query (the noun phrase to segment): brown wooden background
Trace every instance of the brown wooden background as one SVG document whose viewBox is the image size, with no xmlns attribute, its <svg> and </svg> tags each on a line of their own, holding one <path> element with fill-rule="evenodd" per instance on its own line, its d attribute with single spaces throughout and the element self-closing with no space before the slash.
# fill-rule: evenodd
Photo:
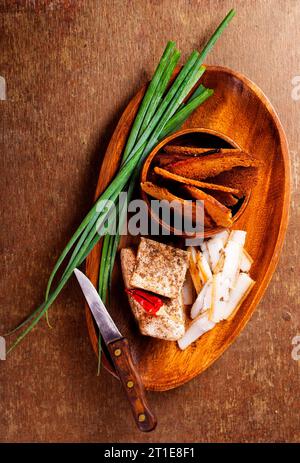
<svg viewBox="0 0 300 463">
<path fill-rule="evenodd" d="M 293 336 L 300 335 L 299 316 L 299 205 L 300 189 L 299 180 L 300 102 L 292 99 L 292 78 L 300 73 L 300 0 L 215 1 L 177 0 L 150 1 L 68 0 L 2 1 L 0 5 L 0 74 L 7 80 L 7 101 L 0 101 L 1 147 L 1 211 L 0 332 L 12 327 L 41 301 L 49 272 L 63 246 L 91 204 L 102 157 L 114 127 L 126 103 L 143 82 L 150 76 L 167 40 L 175 39 L 185 58 L 192 48 L 200 47 L 230 7 L 236 7 L 237 16 L 206 62 L 232 67 L 245 74 L 261 87 L 278 111 L 289 140 L 293 172 L 293 190 L 289 230 L 279 266 L 263 300 L 243 333 L 230 349 L 204 374 L 179 389 L 163 393 L 151 393 L 149 398 L 159 419 L 157 430 L 149 435 L 142 435 L 136 430 L 119 383 L 103 370 L 99 379 L 96 375 L 96 362 L 87 334 L 82 299 L 75 281 L 70 283 L 50 312 L 52 331 L 43 322 L 5 362 L 0 362 L 0 442 L 92 442 L 180 442 L 213 441 L 232 442 L 299 441 L 299 363 L 291 358 Z"/>
</svg>

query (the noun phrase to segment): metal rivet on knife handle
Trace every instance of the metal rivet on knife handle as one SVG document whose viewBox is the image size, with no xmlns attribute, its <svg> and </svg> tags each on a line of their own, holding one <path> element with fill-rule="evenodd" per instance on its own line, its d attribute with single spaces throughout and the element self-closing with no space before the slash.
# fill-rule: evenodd
<svg viewBox="0 0 300 463">
<path fill-rule="evenodd" d="M 133 388 L 134 386 L 134 382 L 132 381 L 128 381 L 127 384 L 128 389 L 129 388 Z"/>
<path fill-rule="evenodd" d="M 140 414 L 138 417 L 139 422 L 143 422 L 147 419 L 146 418 L 145 414 Z"/>
<path fill-rule="evenodd" d="M 114 355 L 117 357 L 119 357 L 120 356 L 122 352 L 121 349 L 117 349 L 114 351 Z"/>
</svg>

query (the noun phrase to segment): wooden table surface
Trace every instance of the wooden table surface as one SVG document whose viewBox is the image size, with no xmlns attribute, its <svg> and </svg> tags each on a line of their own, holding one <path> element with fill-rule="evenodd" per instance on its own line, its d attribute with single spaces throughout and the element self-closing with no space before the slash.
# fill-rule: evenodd
<svg viewBox="0 0 300 463">
<path fill-rule="evenodd" d="M 299 441 L 299 362 L 292 358 L 292 339 L 299 334 L 299 251 L 300 187 L 299 183 L 300 93 L 293 87 L 300 72 L 300 0 L 203 1 L 191 0 L 116 0 L 39 0 L 33 1 L 1 0 L 0 5 L 1 20 L 0 41 L 0 73 L 7 81 L 7 101 L 0 101 L 1 147 L 1 232 L 0 333 L 12 327 L 41 302 L 49 272 L 66 241 L 91 205 L 101 159 L 119 116 L 132 95 L 151 74 L 168 39 L 175 39 L 185 58 L 191 49 L 200 47 L 234 2 L 237 15 L 206 62 L 231 67 L 247 75 L 266 93 L 278 112 L 288 137 L 293 171 L 293 188 L 289 228 L 279 265 L 265 296 L 241 336 L 223 356 L 203 374 L 181 388 L 163 393 L 150 393 L 149 398 L 160 422 L 155 432 L 145 436 L 136 430 L 119 383 L 104 370 L 96 377 L 96 360 L 88 338 L 82 297 L 75 281 L 69 284 L 50 311 L 51 330 L 43 320 L 18 349 L 1 362 L 0 411 L 0 442 L 199 442 Z"/>
</svg>

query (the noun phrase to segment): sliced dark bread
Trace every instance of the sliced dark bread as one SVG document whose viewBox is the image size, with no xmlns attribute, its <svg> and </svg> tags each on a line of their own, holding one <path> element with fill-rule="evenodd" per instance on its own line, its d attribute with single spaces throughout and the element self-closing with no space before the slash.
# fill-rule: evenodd
<svg viewBox="0 0 300 463">
<path fill-rule="evenodd" d="M 222 204 L 209 194 L 206 193 L 200 189 L 190 185 L 182 185 L 182 189 L 186 192 L 190 194 L 191 197 L 197 200 L 204 200 L 204 207 L 206 211 L 214 221 L 218 225 L 226 227 L 230 227 L 232 224 L 232 214 L 231 210 Z"/>
<path fill-rule="evenodd" d="M 154 172 L 164 178 L 164 179 L 176 181 L 183 184 L 187 184 L 199 187 L 203 189 L 208 189 L 226 192 L 238 195 L 240 193 L 238 189 L 225 186 L 226 185 L 219 185 L 215 183 L 210 183 L 193 179 L 179 175 L 170 172 L 166 169 L 158 167 L 154 167 Z"/>
<path fill-rule="evenodd" d="M 239 199 L 239 198 L 230 193 L 223 191 L 204 189 L 203 191 L 208 194 L 215 198 L 218 201 L 228 207 L 232 207 L 236 205 Z"/>
<path fill-rule="evenodd" d="M 207 178 L 206 181 L 217 185 L 236 188 L 241 192 L 236 196 L 240 197 L 244 196 L 257 184 L 259 171 L 257 167 L 242 167 L 238 166 L 240 167 L 235 167 L 230 170 L 222 172 L 216 176 Z"/>
<path fill-rule="evenodd" d="M 175 212 L 182 213 L 182 208 L 187 202 L 186 200 L 180 197 L 175 195 L 166 188 L 157 185 L 150 182 L 142 182 L 141 185 L 141 189 L 150 196 L 156 199 L 161 200 L 166 200 L 170 202 L 174 202 L 174 208 Z M 215 225 L 213 220 L 208 214 L 204 214 L 204 226 L 210 228 Z M 194 202 L 192 205 L 192 220 L 196 220 L 197 214 L 197 207 Z M 178 203 L 178 211 L 176 211 L 176 203 Z"/>
</svg>

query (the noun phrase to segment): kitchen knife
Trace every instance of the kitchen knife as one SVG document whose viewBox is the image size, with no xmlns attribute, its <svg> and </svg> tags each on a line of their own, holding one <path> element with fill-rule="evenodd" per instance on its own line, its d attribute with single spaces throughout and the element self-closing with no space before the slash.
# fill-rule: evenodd
<svg viewBox="0 0 300 463">
<path fill-rule="evenodd" d="M 146 401 L 145 390 L 138 372 L 134 364 L 127 339 L 122 336 L 108 312 L 97 291 L 89 279 L 79 270 L 75 268 L 74 272 L 79 283 L 88 305 L 99 328 L 102 337 L 107 347 L 114 365 L 127 396 L 137 425 L 141 431 L 146 432 L 153 430 L 156 426 L 157 422 Z"/>
</svg>

